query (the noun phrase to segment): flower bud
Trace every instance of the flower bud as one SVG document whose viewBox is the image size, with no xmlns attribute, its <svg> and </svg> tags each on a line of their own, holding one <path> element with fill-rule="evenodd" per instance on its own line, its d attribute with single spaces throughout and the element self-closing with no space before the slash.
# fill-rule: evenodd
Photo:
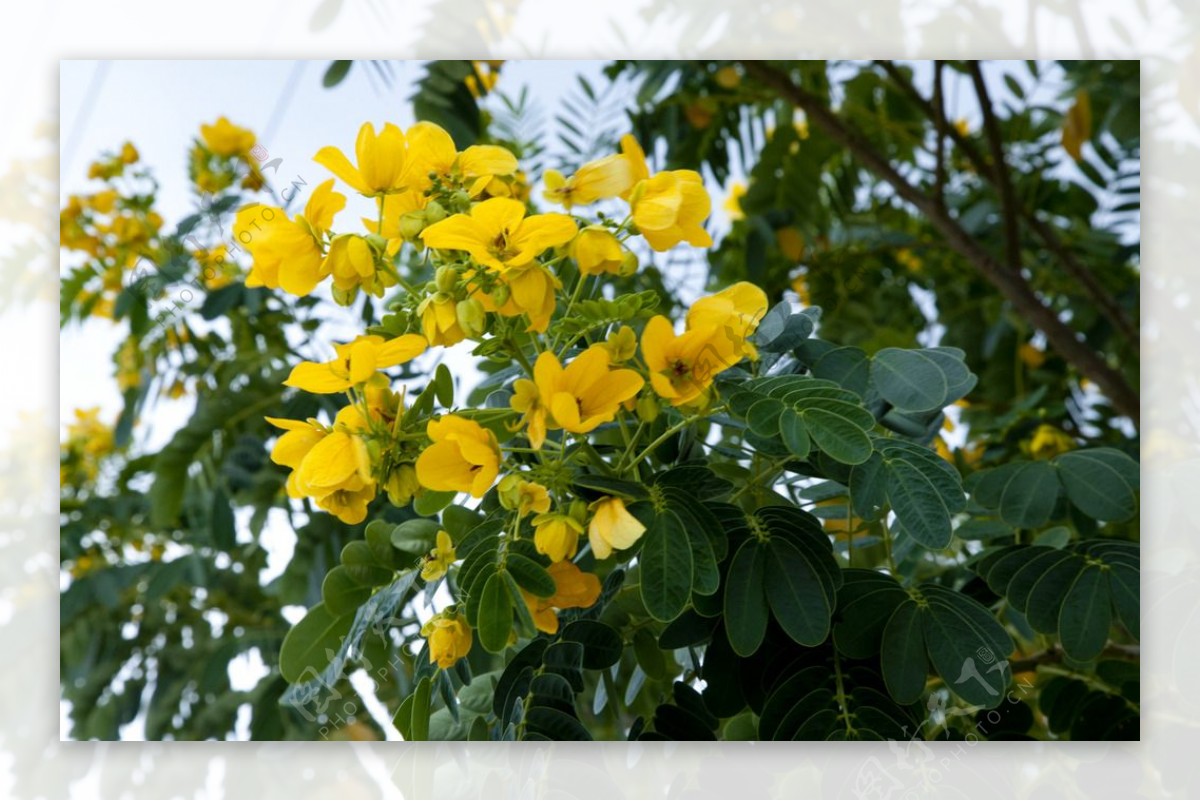
<svg viewBox="0 0 1200 801">
<path fill-rule="evenodd" d="M 569 516 L 581 525 L 586 522 L 588 514 L 588 506 L 587 502 L 577 497 L 571 504 L 569 511 Z"/>
<path fill-rule="evenodd" d="M 503 508 L 510 511 L 516 509 L 520 503 L 520 485 L 522 481 L 521 477 L 516 474 L 509 474 L 500 481 L 497 487 L 498 498 L 500 503 Z"/>
<path fill-rule="evenodd" d="M 639 265 L 638 257 L 631 251 L 626 251 L 623 258 L 621 265 L 618 270 L 618 275 L 625 277 L 631 276 L 637 272 Z"/>
<path fill-rule="evenodd" d="M 449 293 L 453 292 L 457 285 L 458 279 L 458 273 L 454 268 L 447 265 L 443 265 L 437 269 L 435 276 L 435 283 L 438 290 L 442 292 Z"/>
<path fill-rule="evenodd" d="M 481 302 L 473 297 L 459 302 L 456 307 L 456 313 L 458 324 L 467 337 L 473 339 L 479 338 L 486 332 L 486 312 Z"/>
<path fill-rule="evenodd" d="M 342 289 L 336 286 L 331 287 L 331 293 L 333 298 L 337 304 L 346 307 L 350 306 L 354 302 L 360 288 L 356 285 L 346 289 Z"/>
<path fill-rule="evenodd" d="M 657 399 L 651 395 L 647 394 L 638 398 L 636 406 L 637 415 L 641 421 L 647 424 L 653 423 L 658 417 L 660 410 Z"/>
<path fill-rule="evenodd" d="M 393 505 L 401 508 L 407 506 L 420 487 L 414 466 L 411 464 L 405 463 L 394 469 L 389 476 L 385 486 L 389 501 Z"/>
<path fill-rule="evenodd" d="M 499 308 L 505 305 L 511 297 L 511 289 L 505 284 L 500 284 L 489 294 L 494 305 Z"/>
<path fill-rule="evenodd" d="M 428 224 L 439 222 L 448 216 L 444 207 L 438 201 L 434 200 L 427 203 L 424 214 Z"/>
<path fill-rule="evenodd" d="M 416 240 L 427 225 L 427 217 L 425 212 L 421 211 L 410 211 L 401 216 L 399 223 L 399 231 L 402 237 L 406 240 L 412 241 Z"/>
</svg>

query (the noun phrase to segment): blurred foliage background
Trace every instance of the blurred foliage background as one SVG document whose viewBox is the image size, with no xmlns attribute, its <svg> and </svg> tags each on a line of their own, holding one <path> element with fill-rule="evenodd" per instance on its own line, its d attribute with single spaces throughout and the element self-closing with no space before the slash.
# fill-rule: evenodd
<svg viewBox="0 0 1200 801">
<path fill-rule="evenodd" d="M 1137 62 L 631 62 L 609 64 L 603 82 L 584 82 L 554 114 L 556 142 L 529 92 L 507 92 L 500 63 L 430 62 L 412 100 L 417 116 L 444 125 L 459 146 L 486 141 L 506 144 L 527 164 L 570 170 L 613 149 L 620 134 L 632 130 L 661 168 L 702 169 L 715 195 L 727 195 L 718 246 L 707 257 L 665 259 L 638 274 L 643 286 L 681 297 L 697 287 L 750 279 L 776 299 L 821 307 L 820 337 L 872 353 L 882 348 L 945 345 L 960 348 L 980 382 L 931 442 L 965 476 L 1017 460 L 1053 455 L 1075 443 L 1116 448 L 1136 458 L 1139 440 L 1139 68 Z M 62 213 L 62 245 L 76 256 L 62 283 L 62 325 L 105 316 L 129 333 L 112 361 L 125 406 L 116 421 L 83 411 L 67 425 L 61 451 L 61 676 L 73 738 L 221 739 L 377 739 L 383 733 L 348 678 L 338 688 L 340 713 L 313 715 L 278 702 L 286 686 L 276 664 L 292 607 L 310 607 L 346 543 L 363 538 L 363 529 L 289 504 L 281 490 L 287 472 L 268 460 L 266 415 L 297 419 L 317 415 L 321 398 L 285 393 L 282 382 L 301 342 L 327 324 L 315 299 L 290 299 L 205 269 L 228 232 L 233 211 L 261 189 L 280 194 L 251 158 L 210 158 L 197 149 L 190 171 L 197 211 L 184 219 L 166 221 L 154 210 L 158 179 L 132 149 L 117 143 L 91 167 L 96 192 L 71 201 Z M 137 433 L 162 397 L 195 397 L 194 413 L 162 449 L 146 450 Z M 297 547 L 280 576 L 259 581 L 271 554 L 262 539 L 271 525 L 294 528 Z M 1136 706 L 1136 684 L 1118 669 L 1109 682 L 1089 675 L 1087 688 Z M 323 78 L 333 92 L 351 70 L 370 70 L 386 82 L 386 62 L 333 62 Z M 392 713 L 409 688 L 381 681 L 373 697 Z M 386 638 L 370 634 L 365 653 L 377 665 L 396 655 Z M 849 516 L 831 507 L 824 524 L 835 537 Z M 1062 659 L 1044 650 L 1030 656 L 1027 671 Z M 1104 732 L 1066 727 L 1054 734 L 1087 738 Z M 1119 661 L 1136 669 L 1136 649 L 1125 648 Z M 378 513 L 398 523 L 405 515 L 384 505 Z M 379 310 L 364 300 L 363 320 L 378 319 Z M 1136 520 L 1121 534 L 1136 541 Z"/>
</svg>

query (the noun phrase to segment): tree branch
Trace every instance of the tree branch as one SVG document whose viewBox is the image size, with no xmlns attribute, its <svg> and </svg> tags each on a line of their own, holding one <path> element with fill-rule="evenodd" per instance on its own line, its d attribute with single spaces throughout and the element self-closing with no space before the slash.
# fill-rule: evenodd
<svg viewBox="0 0 1200 801">
<path fill-rule="evenodd" d="M 973 83 L 982 112 L 985 134 L 989 144 L 993 163 L 992 168 L 995 185 L 999 188 L 1004 223 L 1007 261 L 1006 265 L 1010 271 L 1019 272 L 1021 268 L 1020 255 L 1020 242 L 1018 212 L 1011 179 L 1005 158 L 1001 134 L 986 84 L 978 61 L 970 61 L 970 70 Z"/>
<path fill-rule="evenodd" d="M 1134 354 L 1140 353 L 1139 331 L 1125 311 L 1098 281 L 1095 276 L 1059 238 L 1053 227 L 1038 217 L 1035 212 L 1021 205 L 1019 209 L 1020 216 L 1040 239 L 1066 273 L 1078 282 L 1086 295 L 1096 304 L 1122 335 Z M 937 121 L 940 109 L 920 94 L 899 68 L 892 61 L 877 61 L 877 63 L 899 88 L 930 118 Z M 972 164 L 981 176 L 991 176 L 993 173 L 986 160 L 971 140 L 954 128 L 947 126 L 945 132 Z"/>
<path fill-rule="evenodd" d="M 1044 305 L 1021 274 L 1005 268 L 985 249 L 944 209 L 901 175 L 871 144 L 863 135 L 843 122 L 820 98 L 794 83 L 788 75 L 762 62 L 747 61 L 742 63 L 746 72 L 804 111 L 810 121 L 832 139 L 850 151 L 860 163 L 890 185 L 899 197 L 912 205 L 929 219 L 951 247 L 977 268 L 1028 321 L 1043 332 L 1052 348 L 1098 386 L 1120 412 L 1130 417 L 1137 423 L 1140 419 L 1140 399 L 1122 375 L 1080 339 L 1078 334 L 1064 323 L 1052 309 Z"/>
</svg>

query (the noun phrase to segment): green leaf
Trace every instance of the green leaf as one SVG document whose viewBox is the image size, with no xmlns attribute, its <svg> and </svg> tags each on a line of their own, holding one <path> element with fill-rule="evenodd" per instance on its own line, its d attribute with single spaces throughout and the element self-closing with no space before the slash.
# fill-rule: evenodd
<svg viewBox="0 0 1200 801">
<path fill-rule="evenodd" d="M 808 458 L 811 448 L 812 442 L 803 418 L 795 409 L 788 408 L 783 410 L 778 420 L 779 433 L 784 444 L 793 455 L 800 459 Z"/>
<path fill-rule="evenodd" d="M 1085 514 L 1098 520 L 1120 522 L 1131 519 L 1137 514 L 1137 492 L 1140 480 L 1138 463 L 1123 453 L 1112 448 L 1095 448 L 1070 452 L 1056 457 L 1053 462 L 1069 500 Z"/>
<path fill-rule="evenodd" d="M 897 460 L 888 465 L 887 493 L 889 502 L 902 525 L 903 531 L 928 548 L 940 549 L 948 546 L 952 538 L 952 532 L 950 512 L 937 489 L 923 471 L 906 461 Z"/>
<path fill-rule="evenodd" d="M 655 516 L 644 535 L 639 560 L 641 564 L 640 593 L 647 611 L 654 619 L 664 622 L 671 622 L 682 612 L 691 596 L 693 575 L 693 558 L 689 537 L 677 515 L 667 508 Z"/>
<path fill-rule="evenodd" d="M 582 668 L 590 670 L 603 670 L 619 662 L 623 651 L 623 642 L 619 633 L 607 624 L 590 620 L 576 620 L 566 625 L 561 632 L 560 639 L 577 642 L 583 645 L 583 653 Z"/>
<path fill-rule="evenodd" d="M 843 571 L 844 583 L 838 594 L 839 609 L 833 635 L 834 642 L 839 652 L 853 659 L 866 659 L 879 653 L 883 630 L 899 605 L 909 600 L 909 595 L 893 577 L 871 570 L 851 568 Z"/>
<path fill-rule="evenodd" d="M 279 666 L 281 674 L 290 683 L 294 684 L 307 676 L 314 675 L 330 664 L 331 660 L 340 647 L 342 639 L 347 635 L 354 619 L 352 615 L 337 616 L 322 602 L 313 606 L 303 618 L 285 636 L 279 652 Z"/>
<path fill-rule="evenodd" d="M 353 614 L 372 594 L 371 586 L 362 584 L 355 580 L 346 567 L 335 566 L 326 576 L 322 584 L 322 597 L 326 607 L 335 616 Z"/>
<path fill-rule="evenodd" d="M 773 615 L 788 635 L 796 642 L 811 647 L 818 645 L 825 640 L 830 628 L 831 607 L 815 568 L 811 565 L 807 557 L 790 542 L 780 537 L 772 537 L 767 546 L 769 551 L 765 574 L 766 595 Z"/>
<path fill-rule="evenodd" d="M 549 598 L 555 594 L 556 586 L 554 578 L 548 573 L 546 569 L 531 559 L 518 553 L 510 552 L 506 558 L 506 567 L 521 588 L 540 598 Z"/>
<path fill-rule="evenodd" d="M 433 516 L 451 504 L 458 493 L 450 491 L 442 492 L 423 489 L 415 497 L 413 503 L 413 510 L 418 514 L 424 516 Z"/>
<path fill-rule="evenodd" d="M 876 452 L 867 460 L 852 467 L 849 480 L 850 499 L 856 515 L 866 521 L 875 521 L 880 517 L 887 499 L 887 473 L 881 456 Z"/>
<path fill-rule="evenodd" d="M 992 708 L 1000 704 L 1011 681 L 1011 671 L 1006 661 L 1013 648 L 1011 639 L 1005 630 L 985 608 L 972 598 L 944 587 L 926 584 L 919 588 L 926 602 L 922 615 L 922 626 L 930 662 L 950 690 L 971 704 Z"/>
<path fill-rule="evenodd" d="M 870 439 L 866 431 L 850 418 L 823 408 L 811 408 L 804 412 L 802 416 L 811 437 L 818 447 L 832 458 L 844 464 L 854 465 L 866 461 L 873 451 Z"/>
<path fill-rule="evenodd" d="M 493 573 L 485 581 L 480 598 L 478 616 L 478 631 L 480 643 L 490 653 L 502 653 L 507 646 L 513 623 L 513 610 L 511 597 L 501 570 Z"/>
<path fill-rule="evenodd" d="M 575 717 L 559 709 L 545 706 L 536 705 L 530 707 L 525 717 L 525 722 L 528 730 L 534 733 L 539 733 L 552 740 L 575 741 L 584 741 L 593 739 L 585 726 Z"/>
<path fill-rule="evenodd" d="M 907 350 L 896 348 L 884 348 L 874 355 L 871 362 L 871 376 L 879 395 L 900 411 L 925 412 L 942 408 L 946 403 L 949 387 L 946 375 L 938 361 L 919 350 Z"/>
<path fill-rule="evenodd" d="M 1137 569 L 1124 564 L 1111 565 L 1108 576 L 1110 592 L 1114 607 L 1121 621 L 1133 636 L 1140 639 L 1140 575 Z"/>
<path fill-rule="evenodd" d="M 391 567 L 379 564 L 376 553 L 365 541 L 355 540 L 346 544 L 341 553 L 341 561 L 350 577 L 359 584 L 372 587 L 385 585 L 394 579 L 394 571 Z"/>
<path fill-rule="evenodd" d="M 452 375 L 449 369 L 445 363 L 439 363 L 436 369 L 434 377 L 435 397 L 438 403 L 444 408 L 449 408 L 453 407 L 454 401 L 454 384 Z"/>
<path fill-rule="evenodd" d="M 1032 461 L 1026 463 L 1012 474 L 1002 490 L 999 510 L 1003 521 L 1019 528 L 1034 528 L 1042 525 L 1050 519 L 1059 492 L 1054 469 L 1047 461 Z"/>
<path fill-rule="evenodd" d="M 418 518 L 405 521 L 396 526 L 392 530 L 390 538 L 391 545 L 398 550 L 417 555 L 423 555 L 432 550 L 436 542 L 436 536 L 441 527 L 436 520 Z"/>
<path fill-rule="evenodd" d="M 212 494 L 212 501 L 210 517 L 210 529 L 212 541 L 218 549 L 228 552 L 232 551 L 237 545 L 235 516 L 228 496 L 222 489 L 217 489 Z"/>
<path fill-rule="evenodd" d="M 1111 623 L 1111 609 L 1112 603 L 1105 574 L 1098 566 L 1089 566 L 1080 572 L 1064 598 L 1059 616 L 1059 636 L 1065 651 L 1073 659 L 1079 661 L 1090 661 L 1100 654 L 1106 644 Z"/>
<path fill-rule="evenodd" d="M 352 60 L 334 60 L 330 65 L 325 72 L 322 81 L 323 88 L 333 88 L 342 82 L 348 74 L 353 64 Z"/>
<path fill-rule="evenodd" d="M 727 626 L 727 635 L 734 652 L 743 657 L 749 656 L 757 650 L 765 636 L 768 619 L 768 602 L 765 590 L 766 563 L 768 556 L 765 548 L 756 540 L 748 540 L 742 544 L 733 557 L 726 580 L 725 601 L 724 607 Z"/>
<path fill-rule="evenodd" d="M 707 512 L 701 506 L 677 490 L 667 490 L 668 510 L 677 520 L 663 521 L 665 525 L 678 525 L 682 527 L 691 550 L 693 570 L 691 582 L 691 592 L 701 595 L 713 595 L 719 588 L 720 576 L 717 556 L 714 550 L 714 540 L 727 547 L 723 532 L 718 526 L 714 536 L 708 529 L 716 521 L 700 522 Z"/>
<path fill-rule="evenodd" d="M 906 704 L 916 701 L 923 693 L 929 669 L 923 628 L 922 613 L 916 602 L 909 599 L 899 605 L 888 620 L 882 633 L 880 665 L 889 694 L 899 703 Z"/>
<path fill-rule="evenodd" d="M 415 741 L 429 741 L 431 691 L 432 687 L 430 676 L 424 676 L 417 684 L 413 694 L 413 700 L 411 708 L 411 720 L 408 739 Z"/>
</svg>

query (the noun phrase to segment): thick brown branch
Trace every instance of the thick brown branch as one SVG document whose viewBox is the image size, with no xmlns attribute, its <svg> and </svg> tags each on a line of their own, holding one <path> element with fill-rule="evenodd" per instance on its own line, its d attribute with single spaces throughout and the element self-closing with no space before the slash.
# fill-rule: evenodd
<svg viewBox="0 0 1200 801">
<path fill-rule="evenodd" d="M 1052 226 L 1037 217 L 1036 212 L 1022 205 L 1019 209 L 1020 216 L 1041 240 L 1065 272 L 1079 283 L 1084 292 L 1100 309 L 1124 338 L 1129 348 L 1136 354 L 1140 351 L 1139 332 L 1127 313 L 1098 281 L 1095 276 L 1061 240 Z M 899 88 L 936 123 L 939 111 L 935 104 L 924 98 L 896 65 L 890 61 L 878 61 L 877 63 Z M 987 177 L 993 174 L 986 160 L 970 139 L 951 125 L 945 132 L 981 175 Z"/>
<path fill-rule="evenodd" d="M 841 120 L 820 98 L 794 83 L 788 75 L 762 62 L 742 62 L 746 72 L 804 111 L 809 121 L 852 153 L 862 165 L 888 183 L 900 198 L 909 203 L 926 216 L 951 247 L 982 273 L 1027 321 L 1043 332 L 1052 348 L 1098 386 L 1120 412 L 1137 422 L 1140 418 L 1139 398 L 1121 374 L 1079 338 L 1078 334 L 1064 323 L 1052 309 L 1044 305 L 1020 273 L 1006 269 L 985 249 L 944 209 L 901 175 L 870 143 L 864 136 Z"/>
</svg>

